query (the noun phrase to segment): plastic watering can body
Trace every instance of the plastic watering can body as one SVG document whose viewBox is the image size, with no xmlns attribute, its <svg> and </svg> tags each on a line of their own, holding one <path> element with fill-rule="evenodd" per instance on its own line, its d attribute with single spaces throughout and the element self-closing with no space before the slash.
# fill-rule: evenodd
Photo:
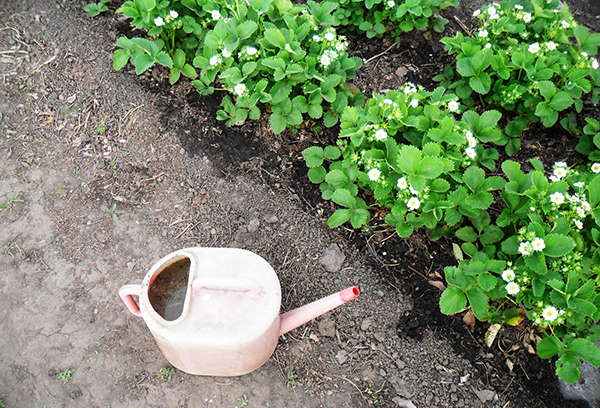
<svg viewBox="0 0 600 408">
<path fill-rule="evenodd" d="M 167 360 L 175 367 L 191 374 L 221 376 L 235 376 L 248 373 L 264 364 L 273 353 L 280 335 L 359 295 L 357 288 L 350 288 L 279 316 L 281 293 L 279 281 L 273 268 L 261 257 L 246 250 L 231 248 L 197 248 L 181 249 L 164 257 L 155 264 L 146 275 L 141 285 L 125 285 L 118 293 L 131 313 L 142 317 Z M 156 292 L 175 274 L 179 274 L 179 284 L 178 296 L 174 296 L 165 303 Z M 166 287 L 173 290 L 169 280 Z M 132 296 L 139 296 L 137 303 Z"/>
</svg>

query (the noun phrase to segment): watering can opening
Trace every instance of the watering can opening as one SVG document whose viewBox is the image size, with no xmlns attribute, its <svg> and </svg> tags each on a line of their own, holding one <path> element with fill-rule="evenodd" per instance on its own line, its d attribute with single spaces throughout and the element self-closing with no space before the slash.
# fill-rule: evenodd
<svg viewBox="0 0 600 408">
<path fill-rule="evenodd" d="M 150 303 L 155 312 L 159 314 L 164 320 L 171 322 L 176 320 L 181 316 L 183 312 L 188 288 L 188 284 L 191 266 L 191 259 L 185 255 L 173 258 L 170 262 L 164 264 L 161 268 L 155 275 L 154 279 L 150 282 L 148 296 Z"/>
</svg>

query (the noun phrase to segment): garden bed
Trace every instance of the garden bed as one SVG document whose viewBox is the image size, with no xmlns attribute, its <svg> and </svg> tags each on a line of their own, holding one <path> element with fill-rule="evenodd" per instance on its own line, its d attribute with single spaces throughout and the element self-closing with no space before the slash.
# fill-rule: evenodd
<svg viewBox="0 0 600 408">
<path fill-rule="evenodd" d="M 246 398 L 249 406 L 444 406 L 545 407 L 586 406 L 562 399 L 552 363 L 529 353 L 522 341 L 527 331 L 505 328 L 499 334 L 502 346 L 522 345 L 508 352 L 482 345 L 486 327 L 478 323 L 470 330 L 460 317 L 442 316 L 438 304 L 444 266 L 457 265 L 449 242 L 444 239 L 432 243 L 421 230 L 404 240 L 383 224 L 363 232 L 348 229 L 328 230 L 325 223 L 336 208 L 320 198 L 319 188 L 308 181 L 302 151 L 309 146 L 332 144 L 336 128 L 328 130 L 317 120 L 297 131 L 274 135 L 266 118 L 230 128 L 216 119 L 221 97 L 199 95 L 186 81 L 168 85 L 168 71 L 156 68 L 140 79 L 132 72 L 112 71 L 113 43 L 127 28 L 111 12 L 90 20 L 82 10 L 83 2 L 33 2 L 29 5 L 8 3 L 0 6 L 0 16 L 7 26 L 0 33 L 6 58 L 1 61 L 3 78 L 0 122 L 3 128 L 0 200 L 5 205 L 0 214 L 4 230 L 2 269 L 10 272 L 0 279 L 2 313 L 7 333 L 1 341 L 0 398 L 7 406 L 68 405 L 113 406 L 242 406 Z M 191 245 L 243 247 L 261 255 L 275 267 L 282 283 L 284 311 L 355 283 L 363 290 L 359 299 L 283 337 L 273 359 L 250 376 L 228 379 L 193 377 L 177 371 L 168 382 L 155 375 L 166 364 L 141 319 L 130 318 L 115 293 L 125 283 L 139 283 L 149 267 L 167 252 Z M 451 61 L 435 33 L 431 39 L 409 33 L 396 46 L 389 38 L 369 39 L 349 33 L 349 53 L 366 61 L 353 83 L 367 96 L 411 81 L 431 89 L 434 77 Z M 536 157 L 548 164 L 577 157 L 572 142 L 559 128 L 530 127 L 515 160 Z M 484 2 L 466 3 L 441 13 L 450 20 L 444 36 L 472 26 L 471 12 Z M 599 33 L 597 5 L 572 1 L 575 19 Z"/>
</svg>

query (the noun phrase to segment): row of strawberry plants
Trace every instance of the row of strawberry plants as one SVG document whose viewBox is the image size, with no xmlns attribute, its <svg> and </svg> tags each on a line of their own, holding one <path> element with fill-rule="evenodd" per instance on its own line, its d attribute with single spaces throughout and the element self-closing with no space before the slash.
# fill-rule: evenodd
<svg viewBox="0 0 600 408">
<path fill-rule="evenodd" d="M 557 355 L 556 374 L 569 383 L 578 380 L 580 359 L 600 366 L 600 350 L 594 345 L 600 338 L 600 248 L 600 163 L 592 162 L 572 169 L 564 162 L 557 162 L 549 173 L 538 159 L 529 161 L 534 170 L 524 173 L 520 164 L 509 159 L 500 164 L 504 177 L 487 175 L 485 169 L 494 170 L 500 153 L 493 146 L 507 146 L 508 153 L 516 152 L 520 135 L 530 122 L 540 121 L 548 127 L 557 121 L 558 113 L 573 105 L 578 112 L 582 109 L 581 97 L 588 92 L 596 98 L 599 82 L 596 54 L 600 35 L 590 34 L 573 20 L 566 5 L 559 7 L 558 1 L 536 0 L 523 2 L 511 1 L 491 4 L 475 14 L 487 16 L 489 22 L 471 39 L 461 36 L 443 41 L 461 48 L 453 68 L 444 70 L 443 86 L 429 92 L 410 83 L 385 95 L 376 94 L 361 107 L 348 107 L 342 112 L 339 138 L 336 146 L 310 147 L 303 152 L 312 182 L 319 184 L 323 197 L 341 206 L 327 221 L 331 228 L 350 222 L 355 229 L 369 224 L 372 211 L 387 213 L 385 220 L 402 237 L 408 237 L 421 226 L 433 240 L 445 236 L 459 240 L 453 245 L 460 264 L 444 268 L 448 286 L 440 298 L 440 309 L 447 315 L 466 311 L 483 321 L 516 325 L 526 321 L 545 335 L 536 348 L 541 358 Z M 599 145 L 598 122 L 589 117 L 577 149 L 593 158 Z M 537 53 L 542 40 L 546 48 L 556 47 L 559 53 Z M 501 131 L 502 115 L 495 107 L 513 120 Z M 493 45 L 475 44 L 492 33 Z M 502 208 L 499 216 L 492 218 L 490 206 Z M 551 68 L 553 63 L 559 64 L 561 80 Z M 500 199 L 494 200 L 493 191 L 498 191 Z"/>
<path fill-rule="evenodd" d="M 226 92 L 218 118 L 230 125 L 242 124 L 248 119 L 260 119 L 263 110 L 268 111 L 271 128 L 274 133 L 280 133 L 287 128 L 294 129 L 299 127 L 307 117 L 316 120 L 322 119 L 326 127 L 334 126 L 346 106 L 361 106 L 365 97 L 359 92 L 352 92 L 347 83 L 362 64 L 361 59 L 347 55 L 348 40 L 336 31 L 340 22 L 350 24 L 345 15 L 356 15 L 356 7 L 337 3 L 308 1 L 306 5 L 297 5 L 288 0 L 128 0 L 116 11 L 131 19 L 132 27 L 146 31 L 150 38 L 119 38 L 116 44 L 119 48 L 114 55 L 114 69 L 119 70 L 131 62 L 139 75 L 155 65 L 161 65 L 170 69 L 170 81 L 173 85 L 183 76 L 191 78 L 193 84 L 204 96 L 220 90 Z M 386 7 L 394 12 L 393 23 L 405 31 L 432 26 L 439 32 L 447 21 L 433 15 L 435 11 L 456 4 L 457 0 L 439 2 L 425 7 L 430 0 L 406 0 L 398 3 L 387 2 Z M 107 9 L 103 1 L 86 6 L 92 16 Z M 384 18 L 378 14 L 370 19 Z"/>
</svg>

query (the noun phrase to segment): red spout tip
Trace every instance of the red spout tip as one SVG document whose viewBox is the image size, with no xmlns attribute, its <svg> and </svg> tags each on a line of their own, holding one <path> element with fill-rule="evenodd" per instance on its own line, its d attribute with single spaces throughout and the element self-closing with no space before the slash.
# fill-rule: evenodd
<svg viewBox="0 0 600 408">
<path fill-rule="evenodd" d="M 358 297 L 360 293 L 359 289 L 357 287 L 353 286 L 348 288 L 341 291 L 340 292 L 340 296 L 342 300 L 344 303 L 352 300 Z"/>
</svg>

